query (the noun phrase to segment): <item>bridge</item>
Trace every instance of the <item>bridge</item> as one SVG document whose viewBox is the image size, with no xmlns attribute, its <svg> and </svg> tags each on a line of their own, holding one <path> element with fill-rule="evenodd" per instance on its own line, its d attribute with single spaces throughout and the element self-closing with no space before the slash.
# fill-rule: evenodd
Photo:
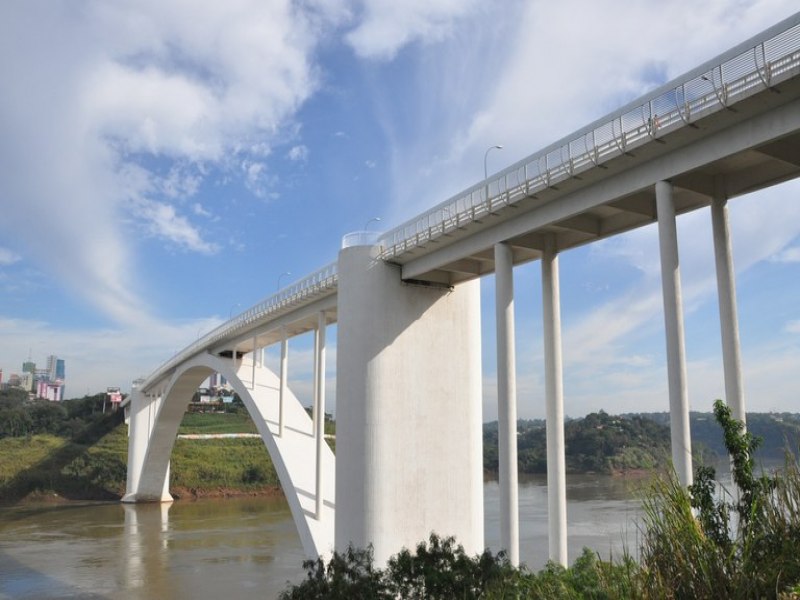
<svg viewBox="0 0 800 600">
<path fill-rule="evenodd" d="M 483 532 L 479 277 L 495 274 L 499 437 L 501 544 L 515 564 L 519 561 L 516 434 L 516 401 L 513 268 L 521 263 L 540 259 L 542 276 L 550 559 L 566 565 L 567 545 L 559 271 L 559 252 L 657 222 L 662 279 L 673 466 L 682 485 L 692 483 L 692 466 L 676 216 L 693 210 L 710 209 L 719 299 L 726 400 L 737 418 L 745 419 L 734 273 L 726 202 L 800 175 L 800 12 L 729 51 L 385 233 L 356 232 L 345 236 L 337 260 L 229 320 L 164 363 L 132 392 L 126 502 L 169 501 L 169 459 L 182 415 L 196 388 L 210 373 L 219 372 L 231 383 L 253 417 L 276 468 L 306 553 L 314 557 L 355 545 L 373 544 L 378 562 L 436 532 L 455 536 L 469 553 L 484 549 Z M 287 386 L 288 344 L 291 337 L 314 331 L 314 403 L 310 416 Z M 324 442 L 326 327 L 337 322 L 337 432 L 336 457 Z M 281 345 L 280 372 L 274 373 L 264 365 L 262 348 Z"/>
</svg>

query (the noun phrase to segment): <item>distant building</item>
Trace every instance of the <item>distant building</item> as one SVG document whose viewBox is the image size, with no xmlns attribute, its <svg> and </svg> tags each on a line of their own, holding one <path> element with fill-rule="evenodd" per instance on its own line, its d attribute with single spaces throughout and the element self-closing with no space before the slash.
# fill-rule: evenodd
<svg viewBox="0 0 800 600">
<path fill-rule="evenodd" d="M 37 383 L 36 395 L 38 398 L 45 399 L 50 401 L 59 402 L 63 399 L 63 384 L 59 381 L 55 381 L 53 382 L 40 380 Z"/>
<path fill-rule="evenodd" d="M 35 386 L 36 382 L 35 374 L 31 372 L 23 372 L 22 376 L 18 379 L 20 380 L 19 386 L 26 390 L 28 392 L 35 392 L 36 390 Z"/>
<path fill-rule="evenodd" d="M 47 359 L 47 368 L 48 376 L 50 381 L 65 380 L 65 361 L 54 355 L 50 355 Z"/>
<path fill-rule="evenodd" d="M 22 372 L 25 373 L 35 373 L 36 371 L 36 364 L 30 360 L 22 363 Z"/>
<path fill-rule="evenodd" d="M 116 411 L 122 402 L 123 396 L 121 392 L 119 387 L 107 387 L 106 397 L 103 406 L 103 411 L 105 414 L 106 402 L 110 403 L 113 411 Z"/>
</svg>

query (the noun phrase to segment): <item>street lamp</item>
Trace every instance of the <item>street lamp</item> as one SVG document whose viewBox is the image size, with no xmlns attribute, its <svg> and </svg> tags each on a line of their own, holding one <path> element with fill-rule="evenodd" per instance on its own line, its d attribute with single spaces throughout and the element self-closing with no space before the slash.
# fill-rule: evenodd
<svg viewBox="0 0 800 600">
<path fill-rule="evenodd" d="M 234 309 L 241 306 L 241 304 L 239 303 L 235 303 L 237 304 L 232 305 L 229 311 L 229 319 L 230 321 L 232 317 L 232 313 Z"/>
<path fill-rule="evenodd" d="M 487 161 L 489 152 L 494 149 L 502 150 L 504 146 L 500 145 L 493 145 L 486 150 L 484 157 L 484 179 L 486 191 L 486 199 L 488 203 L 489 197 L 488 171 L 487 165 Z"/>
<path fill-rule="evenodd" d="M 284 272 L 279 275 L 277 282 L 277 290 L 275 291 L 280 291 L 281 287 L 280 285 L 281 279 L 285 276 L 290 276 L 292 272 Z"/>
<path fill-rule="evenodd" d="M 373 217 L 367 221 L 364 227 L 364 231 L 367 231 L 369 226 L 372 222 L 380 222 L 382 218 L 378 217 Z"/>
</svg>

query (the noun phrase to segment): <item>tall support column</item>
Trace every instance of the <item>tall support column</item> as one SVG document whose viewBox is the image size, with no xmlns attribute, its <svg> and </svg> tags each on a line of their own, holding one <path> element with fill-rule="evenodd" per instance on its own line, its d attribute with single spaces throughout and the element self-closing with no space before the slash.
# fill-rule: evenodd
<svg viewBox="0 0 800 600">
<path fill-rule="evenodd" d="M 282 331 L 281 349 L 280 372 L 279 405 L 279 437 L 283 437 L 284 431 L 284 403 L 287 393 L 288 359 L 288 338 L 286 328 L 284 325 Z"/>
<path fill-rule="evenodd" d="M 251 378 L 251 390 L 255 390 L 256 384 L 256 379 L 257 345 L 257 339 L 254 335 L 253 340 L 253 346 L 251 358 L 252 359 Z"/>
<path fill-rule="evenodd" d="M 320 331 L 318 325 L 314 335 L 313 364 L 313 388 L 314 392 L 312 405 L 311 424 L 312 425 L 311 432 L 312 437 L 317 435 L 317 422 L 318 410 L 317 394 L 319 379 L 319 365 L 318 361 L 319 357 L 320 337 Z"/>
<path fill-rule="evenodd" d="M 746 418 L 746 413 L 742 377 L 738 321 L 735 288 L 735 279 L 728 218 L 727 199 L 719 193 L 711 202 L 711 212 L 718 292 L 720 324 L 721 330 L 726 402 L 731 409 L 733 417 L 744 422 Z"/>
<path fill-rule="evenodd" d="M 338 260 L 337 347 L 336 379 L 337 412 L 335 550 L 373 545 L 375 565 L 381 565 L 404 547 L 411 548 L 434 532 L 442 536 L 454 536 L 470 555 L 484 551 L 482 436 L 480 283 L 477 279 L 451 287 L 409 285 L 401 280 L 401 269 L 380 259 L 381 247 L 350 246 L 340 251 Z"/>
<path fill-rule="evenodd" d="M 567 529 L 563 389 L 559 273 L 558 258 L 554 237 L 551 235 L 546 238 L 541 267 L 542 275 L 544 351 L 546 403 L 547 474 L 548 488 L 549 530 L 549 559 L 567 567 Z"/>
<path fill-rule="evenodd" d="M 162 502 L 172 502 L 172 497 L 169 491 L 170 478 L 171 466 L 171 459 L 167 464 L 166 472 L 161 496 Z"/>
<path fill-rule="evenodd" d="M 135 390 L 131 394 L 129 420 L 128 463 L 126 486 L 126 493 L 122 500 L 124 502 L 135 502 L 142 470 L 149 437 L 148 399 L 141 391 Z"/>
<path fill-rule="evenodd" d="M 506 243 L 499 243 L 494 245 L 496 300 L 498 424 L 500 507 L 500 534 L 501 546 L 508 554 L 510 562 L 514 565 L 519 564 L 519 533 L 516 396 L 513 271 L 512 248 Z"/>
<path fill-rule="evenodd" d="M 323 503 L 322 457 L 323 445 L 325 443 L 324 428 L 325 404 L 325 394 L 326 328 L 327 323 L 324 311 L 320 311 L 318 315 L 317 338 L 316 348 L 317 352 L 315 361 L 317 373 L 316 380 L 315 403 L 316 457 L 316 496 L 315 515 L 317 520 L 321 518 Z"/>
<path fill-rule="evenodd" d="M 663 180 L 655 185 L 662 279 L 662 285 L 667 351 L 668 386 L 669 390 L 672 456 L 673 465 L 681 485 L 688 486 L 693 482 L 688 396 L 686 370 L 684 332 L 675 209 L 672 184 Z"/>
</svg>

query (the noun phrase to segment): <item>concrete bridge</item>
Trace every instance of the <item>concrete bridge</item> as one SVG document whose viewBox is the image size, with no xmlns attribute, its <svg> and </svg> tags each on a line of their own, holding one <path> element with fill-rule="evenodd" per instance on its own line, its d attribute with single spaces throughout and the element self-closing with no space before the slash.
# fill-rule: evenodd
<svg viewBox="0 0 800 600">
<path fill-rule="evenodd" d="M 682 484 L 693 481 L 676 214 L 710 209 L 717 272 L 726 398 L 737 418 L 745 418 L 733 267 L 727 213 L 727 201 L 800 175 L 800 12 L 694 70 L 381 235 L 359 232 L 345 236 L 337 261 L 286 288 L 217 328 L 161 365 L 132 393 L 126 502 L 169 501 L 169 459 L 182 415 L 197 386 L 213 371 L 225 376 L 245 403 L 274 462 L 306 552 L 311 556 L 326 556 L 331 550 L 372 543 L 378 561 L 427 537 L 431 531 L 455 536 L 469 553 L 483 550 L 482 460 L 479 277 L 495 273 L 502 548 L 518 563 L 518 527 L 513 266 L 536 259 L 542 263 L 550 559 L 567 564 L 567 537 L 558 255 L 561 251 L 652 223 L 657 222 L 662 276 L 673 465 Z M 288 339 L 308 331 L 315 331 L 315 395 L 311 417 L 287 387 Z M 337 322 L 337 456 L 324 444 L 326 326 Z M 281 343 L 281 372 L 273 373 L 263 363 L 261 349 Z"/>
</svg>

